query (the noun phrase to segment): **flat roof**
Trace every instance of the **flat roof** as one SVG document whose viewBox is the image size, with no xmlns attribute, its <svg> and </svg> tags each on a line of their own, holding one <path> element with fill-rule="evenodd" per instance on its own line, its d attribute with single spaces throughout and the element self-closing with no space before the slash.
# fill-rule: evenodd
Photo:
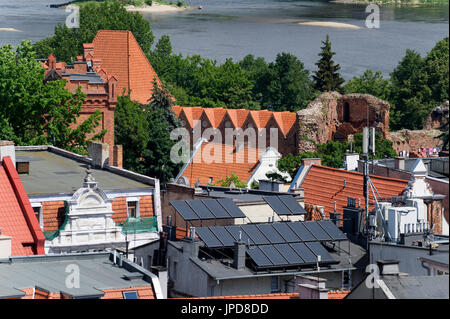
<svg viewBox="0 0 450 319">
<path fill-rule="evenodd" d="M 104 296 L 104 289 L 121 289 L 146 286 L 152 286 L 152 283 L 139 278 L 127 279 L 125 278 L 131 274 L 136 274 L 114 264 L 110 259 L 110 253 L 86 253 L 82 254 L 54 255 L 38 256 L 12 257 L 9 259 L 0 260 L 0 281 L 3 285 L 0 288 L 0 298 L 10 296 L 14 293 L 20 295 L 20 289 L 38 287 L 41 289 L 54 293 L 65 293 L 74 297 L 99 296 Z M 71 288 L 66 285 L 67 278 L 73 272 L 79 270 L 79 288 L 75 287 Z"/>
<path fill-rule="evenodd" d="M 73 193 L 82 186 L 88 164 L 48 151 L 16 150 L 16 161 L 28 161 L 30 164 L 30 170 L 29 174 L 19 174 L 20 178 L 28 195 L 56 194 L 67 193 Z M 92 175 L 98 184 L 98 187 L 104 190 L 150 189 L 153 189 L 153 186 L 125 177 L 103 169 L 91 168 Z"/>
<path fill-rule="evenodd" d="M 296 194 L 285 192 L 267 191 L 261 190 L 245 189 L 241 189 L 235 188 L 231 189 L 226 187 L 201 185 L 202 191 L 203 191 L 201 195 L 210 197 L 215 198 L 230 198 L 237 202 L 256 202 L 260 201 L 264 202 L 263 196 L 289 195 L 291 195 L 296 198 Z"/>
</svg>

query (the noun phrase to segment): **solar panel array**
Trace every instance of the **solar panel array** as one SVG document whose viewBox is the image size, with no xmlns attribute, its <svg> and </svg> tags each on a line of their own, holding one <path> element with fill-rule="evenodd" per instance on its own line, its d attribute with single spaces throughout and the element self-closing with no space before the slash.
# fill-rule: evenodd
<svg viewBox="0 0 450 319">
<path fill-rule="evenodd" d="M 307 213 L 301 205 L 296 201 L 292 195 L 275 195 L 273 196 L 263 196 L 264 201 L 279 215 L 302 215 Z"/>
<path fill-rule="evenodd" d="M 185 221 L 200 220 L 222 219 L 241 218 L 245 218 L 245 215 L 230 198 L 224 198 L 222 199 L 189 200 L 185 201 L 181 200 L 169 202 L 181 216 Z"/>
<path fill-rule="evenodd" d="M 226 248 L 234 246 L 234 242 L 239 240 L 252 245 L 272 245 L 288 243 L 309 242 L 316 242 L 337 241 L 348 240 L 345 235 L 331 220 L 323 220 L 319 221 L 293 222 L 284 222 L 264 224 L 250 224 L 227 226 L 216 226 L 196 228 L 196 232 L 207 247 L 214 248 Z"/>
<path fill-rule="evenodd" d="M 250 244 L 247 249 L 247 253 L 254 263 L 255 267 L 259 269 L 264 268 L 297 267 L 312 266 L 317 264 L 319 255 L 321 256 L 321 260 L 318 265 L 328 265 L 337 263 L 321 243 L 325 241 L 335 241 L 348 240 L 345 235 L 331 220 L 322 220 L 320 221 L 292 222 L 287 222 L 259 224 L 250 224 L 227 226 L 214 226 L 197 228 L 196 232 L 205 245 L 210 248 L 228 248 L 233 247 L 236 241 L 240 241 Z"/>
</svg>

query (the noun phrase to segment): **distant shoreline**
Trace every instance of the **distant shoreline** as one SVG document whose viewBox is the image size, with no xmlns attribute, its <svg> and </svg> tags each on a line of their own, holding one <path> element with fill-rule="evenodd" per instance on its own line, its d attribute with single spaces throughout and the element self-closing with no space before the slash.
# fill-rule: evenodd
<svg viewBox="0 0 450 319">
<path fill-rule="evenodd" d="M 409 2 L 398 0 L 384 0 L 386 1 L 378 0 L 371 1 L 367 0 L 333 0 L 329 1 L 332 3 L 347 4 L 356 4 L 365 5 L 374 4 L 382 6 L 384 5 L 389 6 L 422 7 L 440 5 L 449 5 L 449 0 L 445 1 L 439 0 L 441 1 L 435 1 L 431 3 L 423 3 L 419 1 L 421 0 L 413 0 L 413 2 Z"/>
<path fill-rule="evenodd" d="M 193 7 L 184 5 L 180 6 L 173 4 L 165 4 L 154 1 L 151 6 L 147 5 L 137 7 L 133 5 L 123 5 L 124 8 L 129 12 L 152 13 L 161 13 L 178 12 L 197 9 L 202 9 L 202 7 Z M 88 3 L 91 1 L 80 2 L 76 0 L 65 3 L 56 5 L 50 5 L 51 8 L 65 8 L 69 6 L 78 6 L 78 7 L 84 3 Z"/>
</svg>

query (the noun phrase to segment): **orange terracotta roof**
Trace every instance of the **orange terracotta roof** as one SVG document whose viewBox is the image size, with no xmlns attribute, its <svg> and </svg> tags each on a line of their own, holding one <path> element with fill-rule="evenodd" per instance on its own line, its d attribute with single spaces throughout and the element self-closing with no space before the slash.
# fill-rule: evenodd
<svg viewBox="0 0 450 319">
<path fill-rule="evenodd" d="M 220 296 L 207 297 L 203 297 L 185 298 L 188 299 L 299 299 L 299 293 L 274 293 L 270 294 L 260 294 L 242 295 Z"/>
<path fill-rule="evenodd" d="M 1 235 L 11 236 L 11 252 L 12 256 L 17 256 L 39 254 L 44 254 L 44 243 L 45 239 L 30 203 L 27 195 L 17 172 L 10 158 L 6 156 L 0 164 L 0 221 Z"/>
<path fill-rule="evenodd" d="M 336 290 L 334 291 L 328 291 L 328 299 L 344 299 L 350 292 L 351 291 L 345 290 Z"/>
<path fill-rule="evenodd" d="M 151 96 L 153 88 L 153 80 L 156 74 L 138 43 L 134 37 L 131 31 L 107 30 L 99 30 L 92 43 L 94 48 L 93 53 L 93 57 L 101 59 L 101 66 L 109 75 L 113 75 L 117 77 L 118 81 L 117 87 L 121 95 L 124 90 L 131 90 L 130 98 L 143 104 L 147 104 Z"/>
<path fill-rule="evenodd" d="M 301 186 L 304 190 L 305 196 L 305 203 L 324 206 L 325 217 L 329 217 L 329 213 L 334 211 L 334 203 L 336 200 L 336 208 L 338 212 L 342 212 L 343 207 L 347 205 L 347 197 L 361 199 L 361 207 L 364 207 L 365 203 L 363 193 L 363 173 L 353 172 L 313 164 L 308 172 Z M 401 195 L 409 182 L 407 181 L 398 179 L 375 176 L 370 175 L 371 179 L 381 197 L 387 198 Z M 374 198 L 370 193 L 370 202 Z"/>
<path fill-rule="evenodd" d="M 126 291 L 136 291 L 138 295 L 139 299 L 156 299 L 154 293 L 152 286 L 148 285 L 150 286 L 141 286 L 128 288 L 110 289 L 105 289 L 101 290 L 106 294 L 100 299 L 124 299 L 123 296 L 123 292 Z"/>
<path fill-rule="evenodd" d="M 251 111 L 244 109 L 205 108 L 199 107 L 182 107 L 178 106 L 173 108 L 174 112 L 180 117 L 186 118 L 187 123 L 193 128 L 193 124 L 195 120 L 199 120 L 203 114 L 208 118 L 213 128 L 218 128 L 222 122 L 229 118 L 235 128 L 241 128 L 247 120 L 253 122 L 258 129 L 264 129 L 271 118 L 273 117 L 275 122 L 276 122 L 282 133 L 285 137 L 291 130 L 296 122 L 296 113 L 292 112 L 274 112 L 266 110 Z"/>
<path fill-rule="evenodd" d="M 203 143 L 200 150 L 196 153 L 192 161 L 185 170 L 182 176 L 186 177 L 193 186 L 198 179 L 202 185 L 208 184 L 211 178 L 214 185 L 218 180 L 223 179 L 229 176 L 233 173 L 238 176 L 240 180 L 247 182 L 259 162 L 259 157 L 265 150 L 256 149 L 245 146 L 236 153 L 236 147 L 225 144 L 207 143 Z"/>
</svg>

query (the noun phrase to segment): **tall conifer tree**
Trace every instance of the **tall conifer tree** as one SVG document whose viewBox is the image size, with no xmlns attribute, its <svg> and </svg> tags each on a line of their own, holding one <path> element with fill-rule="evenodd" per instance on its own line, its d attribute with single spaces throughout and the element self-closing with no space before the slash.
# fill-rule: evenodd
<svg viewBox="0 0 450 319">
<path fill-rule="evenodd" d="M 345 81 L 338 72 L 340 69 L 340 64 L 335 64 L 332 58 L 335 53 L 331 49 L 331 43 L 329 40 L 329 35 L 326 36 L 326 41 L 322 41 L 323 45 L 321 48 L 321 52 L 319 53 L 320 59 L 316 64 L 318 67 L 318 71 L 314 71 L 313 78 L 315 82 L 315 89 L 321 91 L 321 92 L 334 91 L 342 92 L 343 91 L 341 86 Z"/>
</svg>

